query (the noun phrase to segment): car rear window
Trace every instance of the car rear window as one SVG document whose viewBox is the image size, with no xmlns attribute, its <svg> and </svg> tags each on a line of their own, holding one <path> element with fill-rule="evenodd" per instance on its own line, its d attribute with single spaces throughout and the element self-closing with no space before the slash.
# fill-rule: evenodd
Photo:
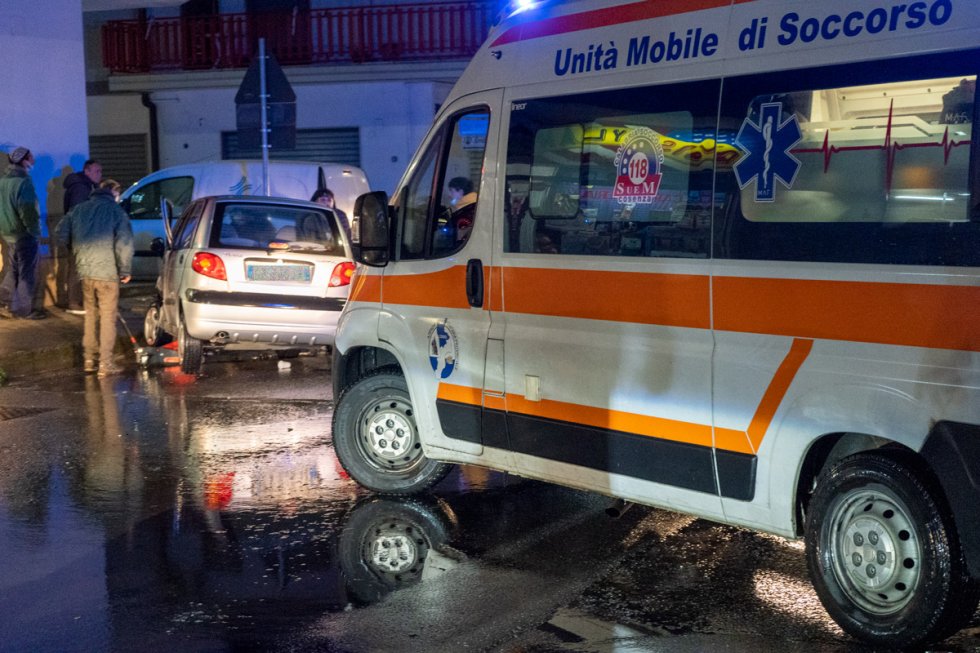
<svg viewBox="0 0 980 653">
<path fill-rule="evenodd" d="M 254 249 L 286 249 L 287 244 L 290 251 L 306 251 L 331 255 L 345 256 L 342 232 L 339 227 L 335 214 L 331 210 L 289 206 L 272 206 L 249 203 L 227 203 L 216 206 L 210 242 L 211 247 Z"/>
</svg>

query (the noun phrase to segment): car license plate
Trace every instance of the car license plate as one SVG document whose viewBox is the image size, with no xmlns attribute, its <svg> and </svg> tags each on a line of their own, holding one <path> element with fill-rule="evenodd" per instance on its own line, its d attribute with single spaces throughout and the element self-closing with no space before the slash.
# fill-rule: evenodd
<svg viewBox="0 0 980 653">
<path fill-rule="evenodd" d="M 313 265 L 279 264 L 248 264 L 246 268 L 246 277 L 252 281 L 270 281 L 311 282 L 313 273 Z"/>
</svg>

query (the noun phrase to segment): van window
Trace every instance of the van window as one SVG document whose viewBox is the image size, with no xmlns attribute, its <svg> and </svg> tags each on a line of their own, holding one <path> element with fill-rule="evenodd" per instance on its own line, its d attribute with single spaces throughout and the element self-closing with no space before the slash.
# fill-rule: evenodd
<svg viewBox="0 0 980 653">
<path fill-rule="evenodd" d="M 164 179 L 150 183 L 134 191 L 128 199 L 129 205 L 127 210 L 132 218 L 141 219 L 161 219 L 160 207 L 161 199 L 166 197 L 173 205 L 173 215 L 180 215 L 191 200 L 195 178 L 189 176 Z"/>
<path fill-rule="evenodd" d="M 733 145 L 718 142 L 715 131 L 719 85 L 717 81 L 513 102 L 507 155 L 505 216 L 509 231 L 504 248 L 509 252 L 625 256 L 708 257 L 714 156 L 735 156 Z"/>
<path fill-rule="evenodd" d="M 971 165 L 976 89 L 975 58 L 914 58 L 887 66 L 843 66 L 776 75 L 726 79 L 721 121 L 722 137 L 736 143 L 738 159 L 718 169 L 721 214 L 716 235 L 716 255 L 723 257 L 844 262 L 973 265 L 978 261 L 978 225 L 971 209 Z"/>
<path fill-rule="evenodd" d="M 401 230 L 399 255 L 401 259 L 438 258 L 456 252 L 466 243 L 473 228 L 482 173 L 489 119 L 489 113 L 484 108 L 460 113 L 448 120 L 432 140 L 420 159 L 415 172 L 394 202 Z"/>
</svg>

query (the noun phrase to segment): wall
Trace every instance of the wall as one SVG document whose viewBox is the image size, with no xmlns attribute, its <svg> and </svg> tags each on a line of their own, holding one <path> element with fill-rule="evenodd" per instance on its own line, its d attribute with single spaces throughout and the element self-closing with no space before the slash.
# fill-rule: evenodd
<svg viewBox="0 0 980 653">
<path fill-rule="evenodd" d="M 27 147 L 35 154 L 36 162 L 31 174 L 38 195 L 42 221 L 41 261 L 38 272 L 38 301 L 49 305 L 59 293 L 55 275 L 56 264 L 46 238 L 62 214 L 63 190 L 62 183 L 67 174 L 80 169 L 88 156 L 88 126 L 85 96 L 86 88 L 81 0 L 1 0 L 0 5 L 0 42 L 2 46 L 2 100 L 0 104 L 0 151 L 7 153 L 19 145 Z M 6 171 L 8 157 L 0 155 L 0 171 Z"/>
<path fill-rule="evenodd" d="M 432 121 L 436 107 L 448 93 L 449 85 L 430 82 L 367 82 L 339 85 L 294 85 L 297 98 L 297 128 L 360 127 L 361 166 L 367 174 L 373 189 L 392 191 Z M 221 159 L 221 132 L 235 130 L 236 124 L 234 97 L 237 89 L 195 89 L 153 92 L 150 97 L 157 107 L 160 139 L 160 167 L 166 167 L 184 163 Z M 126 113 L 136 116 L 146 115 L 137 97 L 114 107 L 108 104 L 107 96 L 89 98 L 94 134 L 111 133 L 111 122 Z"/>
<path fill-rule="evenodd" d="M 3 100 L 0 104 L 0 150 L 7 152 L 18 145 L 29 147 L 37 159 L 32 175 L 40 200 L 42 215 L 60 216 L 62 197 L 61 181 L 70 169 L 80 169 L 88 154 L 88 126 L 85 97 L 85 72 L 81 0 L 1 0 L 0 5 L 0 42 L 3 46 L 2 70 Z M 0 168 L 6 168 L 5 159 Z"/>
</svg>

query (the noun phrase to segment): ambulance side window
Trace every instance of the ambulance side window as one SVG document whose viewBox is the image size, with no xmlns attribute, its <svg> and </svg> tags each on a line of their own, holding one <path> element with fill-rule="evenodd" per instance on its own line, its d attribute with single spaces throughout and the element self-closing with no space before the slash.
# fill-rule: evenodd
<svg viewBox="0 0 980 653">
<path fill-rule="evenodd" d="M 719 81 L 709 81 L 512 102 L 508 146 L 504 210 L 507 227 L 505 251 L 518 253 L 705 258 L 709 255 L 713 178 L 716 152 L 723 157 L 734 147 L 716 140 L 716 124 Z"/>
<path fill-rule="evenodd" d="M 914 265 L 980 265 L 980 223 L 975 208 L 975 194 L 976 156 L 975 142 L 977 58 L 931 54 L 882 64 L 856 64 L 726 79 L 720 121 L 721 139 L 736 142 L 738 159 L 717 170 L 719 198 L 713 254 L 718 258 Z"/>
<path fill-rule="evenodd" d="M 427 227 L 432 204 L 433 185 L 435 177 L 436 166 L 443 139 L 441 133 L 432 142 L 429 148 L 421 158 L 417 169 L 398 199 L 402 204 L 397 207 L 402 226 L 401 234 L 400 259 L 424 259 Z"/>
<path fill-rule="evenodd" d="M 447 120 L 421 157 L 415 172 L 395 201 L 396 215 L 400 223 L 399 258 L 403 260 L 443 257 L 460 250 L 468 240 L 475 222 L 490 113 L 483 108 L 461 112 Z"/>
</svg>

